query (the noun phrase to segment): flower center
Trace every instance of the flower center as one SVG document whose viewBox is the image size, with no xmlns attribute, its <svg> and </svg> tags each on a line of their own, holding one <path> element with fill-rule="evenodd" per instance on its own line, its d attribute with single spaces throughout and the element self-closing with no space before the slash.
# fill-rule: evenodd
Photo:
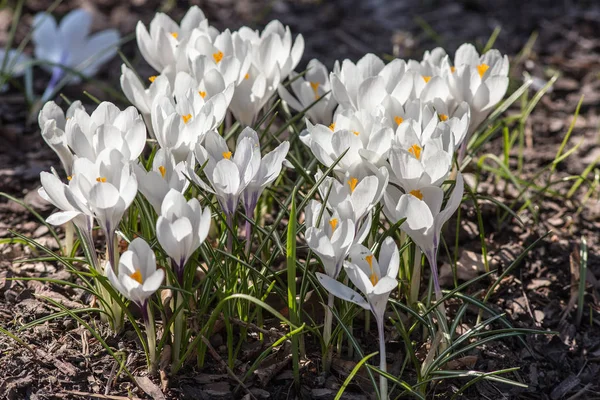
<svg viewBox="0 0 600 400">
<path fill-rule="evenodd" d="M 329 125 L 329 129 L 332 131 L 336 130 L 335 129 L 335 123 L 332 123 Z"/>
<path fill-rule="evenodd" d="M 359 136 L 360 132 L 356 131 L 352 131 L 352 132 L 355 136 Z"/>
<path fill-rule="evenodd" d="M 332 233 L 334 232 L 337 227 L 338 223 L 338 219 L 337 218 L 334 218 L 330 219 L 329 223 L 331 227 Z"/>
<path fill-rule="evenodd" d="M 395 116 L 394 119 L 395 123 L 398 125 L 402 124 L 404 120 L 403 118 L 399 116 Z"/>
<path fill-rule="evenodd" d="M 152 83 L 156 80 L 157 76 L 153 75 L 155 76 L 151 76 L 147 79 Z"/>
<path fill-rule="evenodd" d="M 481 64 L 480 64 L 476 67 L 479 74 L 480 78 L 484 78 L 483 77 L 486 71 L 490 68 L 488 64 L 483 63 Z"/>
<path fill-rule="evenodd" d="M 143 284 L 142 275 L 140 271 L 139 270 L 135 270 L 132 274 L 129 275 L 129 277 L 136 281 L 140 284 Z"/>
<path fill-rule="evenodd" d="M 421 191 L 419 190 L 413 190 L 409 192 L 409 193 L 420 200 L 423 200 L 423 195 Z"/>
<path fill-rule="evenodd" d="M 171 36 L 176 39 L 178 38 L 178 33 L 176 32 L 171 32 Z"/>
<path fill-rule="evenodd" d="M 106 177 L 98 177 L 97 176 L 96 181 L 100 183 L 104 183 L 108 180 L 107 179 Z"/>
<path fill-rule="evenodd" d="M 373 255 L 369 255 L 365 257 L 365 258 L 370 268 L 371 273 L 370 278 L 370 280 L 373 286 L 374 286 L 378 283 L 379 279 L 373 268 Z"/>
<path fill-rule="evenodd" d="M 204 91 L 200 91 L 198 92 L 201 97 L 204 98 L 206 97 L 206 92 Z"/>
<path fill-rule="evenodd" d="M 313 90 L 315 95 L 315 99 L 319 99 L 318 89 L 320 85 L 320 82 L 310 82 L 310 85 Z"/>
<path fill-rule="evenodd" d="M 430 76 L 424 76 L 426 75 L 422 76 L 423 80 L 427 83 L 430 81 L 432 77 Z"/>
<path fill-rule="evenodd" d="M 213 53 L 213 57 L 215 61 L 217 64 L 222 60 L 224 55 L 223 52 L 219 51 L 215 53 Z"/>
<path fill-rule="evenodd" d="M 244 79 L 247 79 L 245 80 L 249 79 L 250 76 L 249 73 L 246 73 L 244 77 Z"/>
<path fill-rule="evenodd" d="M 418 144 L 413 144 L 408 150 L 409 153 L 413 154 L 414 157 L 419 160 L 421 155 L 422 149 Z"/>
<path fill-rule="evenodd" d="M 442 121 L 447 121 L 448 119 L 448 115 L 444 114 L 439 114 L 439 119 Z"/>
<path fill-rule="evenodd" d="M 165 179 L 166 172 L 166 168 L 162 165 L 158 167 L 158 169 L 163 179 L 164 177 Z"/>
<path fill-rule="evenodd" d="M 452 74 L 453 73 L 456 71 L 456 67 L 454 66 L 450 66 L 450 70 Z"/>
<path fill-rule="evenodd" d="M 186 114 L 188 115 L 182 115 L 182 118 L 185 124 L 187 124 L 192 117 L 191 114 Z"/>
<path fill-rule="evenodd" d="M 67 180 L 70 181 L 74 178 L 72 177 L 74 176 L 70 175 L 68 177 L 67 175 Z"/>
<path fill-rule="evenodd" d="M 224 159 L 229 159 L 227 160 L 231 159 L 232 156 L 232 152 L 230 151 L 226 151 L 228 152 L 223 152 L 222 155 Z"/>
<path fill-rule="evenodd" d="M 347 182 L 350 188 L 350 192 L 353 193 L 358 183 L 358 179 L 354 177 L 351 177 Z"/>
</svg>

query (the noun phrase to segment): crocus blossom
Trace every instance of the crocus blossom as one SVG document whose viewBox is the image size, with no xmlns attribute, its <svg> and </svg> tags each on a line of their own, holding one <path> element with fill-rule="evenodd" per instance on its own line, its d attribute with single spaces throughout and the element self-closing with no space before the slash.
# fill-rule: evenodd
<svg viewBox="0 0 600 400">
<path fill-rule="evenodd" d="M 161 208 L 161 212 L 156 224 L 156 234 L 159 242 L 166 253 L 173 261 L 178 279 L 181 285 L 183 282 L 184 267 L 191 256 L 205 240 L 209 232 L 211 221 L 211 215 L 209 207 L 202 209 L 197 199 L 193 198 L 187 202 L 185 198 L 178 190 L 171 189 L 164 198 Z"/>
<path fill-rule="evenodd" d="M 148 298 L 156 292 L 164 280 L 164 271 L 161 269 L 157 269 L 155 254 L 147 243 L 141 238 L 136 238 L 129 244 L 128 249 L 120 256 L 119 260 L 118 275 L 114 273 L 113 269 L 109 262 L 105 264 L 105 273 L 113 287 L 124 296 L 128 299 L 136 303 L 140 308 L 144 308 Z"/>
<path fill-rule="evenodd" d="M 53 16 L 45 12 L 39 13 L 34 17 L 32 39 L 35 46 L 34 54 L 37 60 L 57 65 L 45 65 L 44 67 L 53 74 L 47 87 L 44 99 L 65 76 L 69 75 L 68 83 L 78 83 L 82 79 L 77 75 L 69 74 L 63 67 L 72 69 L 87 77 L 95 75 L 101 66 L 115 56 L 120 38 L 118 31 L 114 29 L 109 29 L 90 35 L 92 23 L 92 14 L 84 9 L 75 9 L 62 18 L 59 26 Z"/>
</svg>

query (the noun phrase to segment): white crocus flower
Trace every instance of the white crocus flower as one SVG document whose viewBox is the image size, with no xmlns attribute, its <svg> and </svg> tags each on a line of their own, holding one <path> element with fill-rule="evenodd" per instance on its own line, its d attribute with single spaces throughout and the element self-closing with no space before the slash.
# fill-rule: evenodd
<svg viewBox="0 0 600 400">
<path fill-rule="evenodd" d="M 384 330 L 385 312 L 390 293 L 399 286 L 397 279 L 399 268 L 400 258 L 398 248 L 392 238 L 388 237 L 382 244 L 378 261 L 369 249 L 361 245 L 353 246 L 350 253 L 351 262 L 344 262 L 344 268 L 351 282 L 363 293 L 364 297 L 356 291 L 325 274 L 317 273 L 317 277 L 324 288 L 340 299 L 356 304 L 372 312 L 375 317 L 378 326 L 380 350 L 380 368 L 384 373 L 387 367 L 386 362 L 385 339 Z M 387 378 L 380 376 L 380 394 L 382 399 L 387 399 Z"/>
<path fill-rule="evenodd" d="M 125 212 L 131 204 L 136 196 L 138 187 L 136 179 L 132 172 L 132 167 L 122 153 L 115 149 L 108 148 L 100 153 L 94 161 L 84 158 L 76 159 L 73 166 L 73 172 L 69 184 L 70 192 L 67 196 L 74 199 L 79 199 L 83 198 L 87 201 L 87 205 L 104 231 L 106 236 L 109 247 L 113 246 L 114 233 L 118 226 Z"/>
<path fill-rule="evenodd" d="M 203 171 L 210 184 L 206 184 L 190 167 L 189 173 L 192 180 L 204 189 L 215 194 L 229 222 L 231 228 L 232 219 L 238 205 L 240 197 L 244 191 L 253 180 L 260 169 L 261 159 L 260 151 L 254 140 L 248 136 L 239 135 L 236 146 L 235 154 L 229 149 L 224 139 L 215 131 L 210 131 L 206 136 L 204 145 L 197 145 L 194 153 L 199 166 L 205 165 Z"/>
<path fill-rule="evenodd" d="M 158 142 L 161 147 L 170 149 L 177 162 L 186 160 L 189 154 L 194 148 L 196 144 L 202 143 L 207 132 L 215 129 L 222 123 L 227 107 L 227 100 L 225 94 L 219 93 L 215 95 L 206 102 L 196 90 L 189 89 L 185 92 L 176 92 L 176 102 L 170 97 L 160 97 L 155 100 L 151 117 L 154 133 Z"/>
<path fill-rule="evenodd" d="M 334 110 L 338 103 L 330 92 L 331 88 L 327 69 L 318 59 L 311 59 L 308 64 L 306 73 L 302 76 L 293 72 L 290 77 L 291 82 L 289 84 L 293 92 L 294 96 L 288 91 L 285 86 L 280 85 L 278 89 L 279 96 L 293 109 L 298 112 L 302 112 L 318 100 L 318 102 L 305 112 L 311 123 L 327 125 L 331 124 Z"/>
<path fill-rule="evenodd" d="M 168 78 L 163 75 L 153 76 L 149 77 L 149 85 L 147 89 L 135 73 L 124 64 L 121 66 L 121 73 L 120 82 L 123 92 L 127 98 L 141 113 L 148 128 L 152 128 L 151 116 L 152 108 L 155 99 L 159 97 L 172 95 L 172 89 Z"/>
<path fill-rule="evenodd" d="M 381 199 L 388 184 L 389 174 L 387 168 L 383 167 L 378 168 L 369 162 L 364 162 L 356 164 L 342 176 L 341 181 L 332 177 L 326 177 L 319 187 L 319 191 L 322 198 L 327 199 L 327 204 L 329 208 L 337 211 L 340 215 L 342 219 L 350 219 L 354 222 L 357 236 L 363 238 L 359 242 L 364 240 L 363 234 L 365 229 L 370 229 L 365 226 L 370 224 L 368 216 L 370 212 Z M 322 173 L 320 170 L 314 175 L 317 181 L 322 178 Z"/>
<path fill-rule="evenodd" d="M 159 72 L 163 72 L 166 68 L 170 67 L 174 70 L 177 60 L 177 49 L 181 42 L 188 40 L 194 29 L 196 29 L 206 32 L 215 37 L 219 32 L 214 28 L 208 25 L 208 21 L 200 8 L 196 6 L 192 6 L 183 18 L 180 25 L 176 23 L 164 13 L 157 13 L 150 23 L 149 32 L 140 20 L 136 27 L 136 34 L 137 42 L 140 52 L 149 65 Z"/>
<path fill-rule="evenodd" d="M 185 198 L 178 190 L 171 189 L 164 198 L 156 227 L 156 235 L 159 242 L 166 253 L 172 260 L 174 264 L 177 277 L 180 284 L 183 284 L 183 280 L 184 266 L 192 255 L 206 239 L 210 228 L 211 220 L 211 215 L 209 207 L 202 209 L 198 200 L 194 198 L 188 201 Z"/>
<path fill-rule="evenodd" d="M 192 92 L 192 98 L 195 109 L 201 108 L 208 102 L 222 102 L 219 107 L 214 109 L 214 119 L 221 122 L 224 118 L 227 108 L 231 101 L 234 91 L 234 83 L 226 83 L 225 79 L 219 70 L 212 68 L 206 68 L 206 57 L 199 57 L 191 64 L 192 72 L 192 76 L 186 72 L 179 72 L 176 77 L 174 83 L 174 92 L 177 99 L 185 98 L 188 91 Z"/>
<path fill-rule="evenodd" d="M 252 126 L 256 121 L 257 116 L 275 92 L 281 81 L 281 76 L 276 66 L 272 76 L 268 76 L 256 66 L 251 65 L 243 80 L 236 88 L 230 105 L 230 109 L 238 122 L 245 126 Z"/>
<path fill-rule="evenodd" d="M 273 150 L 260 159 L 260 165 L 256 174 L 244 190 L 243 195 L 243 201 L 246 213 L 248 217 L 252 217 L 257 203 L 264 189 L 274 181 L 279 175 L 282 169 L 282 166 L 289 150 L 289 141 L 284 141 Z M 257 132 L 247 126 L 240 134 L 238 138 L 238 142 L 245 138 L 250 138 L 256 153 L 260 156 L 260 144 Z"/>
<path fill-rule="evenodd" d="M 267 81 L 277 80 L 277 87 L 279 82 L 288 77 L 298 64 L 304 51 L 304 40 L 302 34 L 298 35 L 292 44 L 292 35 L 289 27 L 283 25 L 279 20 L 273 20 L 267 24 L 260 34 L 244 26 L 238 31 L 240 36 L 251 43 L 252 47 L 252 64 L 265 76 Z"/>
<path fill-rule="evenodd" d="M 49 146 L 58 156 L 67 175 L 71 175 L 72 165 L 74 160 L 74 156 L 68 145 L 68 140 L 65 131 L 67 119 L 72 118 L 76 109 L 83 109 L 82 103 L 78 101 L 73 102 L 68 108 L 66 114 L 55 102 L 51 101 L 45 104 L 38 116 L 38 123 L 40 127 L 42 136 L 45 141 Z"/>
<path fill-rule="evenodd" d="M 365 111 L 352 112 L 348 111 L 336 115 L 333 123 L 329 127 L 319 124 L 313 125 L 307 120 L 307 129 L 302 132 L 300 138 L 311 150 L 318 160 L 327 167 L 331 166 L 343 153 L 344 155 L 334 168 L 334 172 L 343 174 L 356 164 L 366 160 L 378 166 L 383 165 L 390 149 L 393 135 L 393 130 Z"/>
<path fill-rule="evenodd" d="M 109 29 L 90 35 L 92 23 L 92 14 L 84 9 L 75 9 L 65 16 L 58 25 L 52 15 L 43 12 L 38 14 L 34 17 L 32 39 L 35 46 L 35 59 L 56 65 L 46 65 L 45 68 L 52 72 L 52 76 L 45 93 L 44 98 L 48 96 L 59 82 L 68 72 L 62 68 L 63 66 L 75 70 L 85 76 L 94 76 L 101 66 L 115 56 L 120 38 L 118 31 L 114 29 Z M 68 83 L 77 83 L 81 80 L 79 76 L 71 74 Z"/>
<path fill-rule="evenodd" d="M 353 219 L 342 219 L 335 209 L 331 214 L 326 208 L 324 210 L 321 203 L 315 200 L 311 200 L 307 206 L 305 218 L 307 229 L 305 235 L 307 243 L 311 249 L 320 259 L 327 275 L 335 279 L 337 278 L 340 272 L 344 261 L 348 255 L 350 248 L 354 243 L 363 241 L 369 229 L 363 230 L 364 234 L 358 238 L 355 237 L 355 225 Z"/>
<path fill-rule="evenodd" d="M 141 238 L 136 238 L 129 244 L 128 249 L 119 257 L 118 277 L 114 272 L 109 262 L 105 264 L 105 273 L 113 287 L 124 296 L 128 299 L 136 303 L 141 309 L 145 309 L 149 297 L 153 295 L 158 289 L 162 283 L 165 275 L 163 269 L 156 269 L 156 261 L 155 254 L 147 243 Z"/>
<path fill-rule="evenodd" d="M 191 152 L 187 160 L 177 163 L 170 151 L 166 148 L 161 148 L 155 153 L 151 170 L 147 171 L 139 164 L 134 164 L 133 168 L 139 185 L 139 191 L 143 194 L 159 215 L 165 195 L 172 189 L 184 194 L 189 186 L 189 181 L 185 176 L 188 165 L 193 162 L 193 157 Z"/>
<path fill-rule="evenodd" d="M 106 149 L 117 149 L 125 159 L 131 161 L 137 159 L 142 152 L 146 142 L 146 129 L 143 119 L 134 107 L 129 107 L 122 111 L 111 102 L 102 102 L 90 115 L 82 108 L 75 108 L 72 117 L 67 120 L 65 126 L 65 132 L 69 146 L 77 157 L 88 158 L 91 162 L 95 161 L 99 154 Z"/>
<path fill-rule="evenodd" d="M 469 104 L 471 111 L 471 120 L 469 133 L 474 132 L 490 113 L 493 107 L 501 101 L 507 91 L 509 80 L 508 76 L 509 68 L 509 61 L 506 55 L 502 56 L 498 50 L 491 50 L 480 56 L 472 44 L 464 44 L 456 51 L 453 70 L 448 76 L 448 82 L 452 96 L 459 102 L 464 101 Z"/>
<path fill-rule="evenodd" d="M 384 195 L 384 212 L 390 222 L 395 223 L 403 218 L 407 219 L 401 226 L 401 228 L 412 239 L 426 256 L 431 266 L 435 292 L 437 300 L 441 299 L 442 293 L 439 284 L 437 269 L 437 253 L 440 241 L 441 229 L 459 207 L 463 197 L 464 185 L 462 174 L 458 172 L 455 186 L 444 208 L 442 206 L 444 194 L 441 188 L 434 186 L 425 187 L 410 193 L 403 194 L 397 190 L 388 190 Z"/>
</svg>

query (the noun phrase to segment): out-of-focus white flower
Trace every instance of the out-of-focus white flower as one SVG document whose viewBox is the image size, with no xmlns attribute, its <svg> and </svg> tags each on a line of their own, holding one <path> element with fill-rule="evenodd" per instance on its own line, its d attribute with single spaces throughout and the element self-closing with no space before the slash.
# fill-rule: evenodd
<svg viewBox="0 0 600 400">
<path fill-rule="evenodd" d="M 431 265 L 437 299 L 441 299 L 441 291 L 437 275 L 437 253 L 439 245 L 441 230 L 443 226 L 459 207 L 463 197 L 464 185 L 462 174 L 458 172 L 455 186 L 444 208 L 442 206 L 444 194 L 441 188 L 434 186 L 426 187 L 403 194 L 396 189 L 386 191 L 384 195 L 384 213 L 393 224 L 405 217 L 407 219 L 400 227 L 419 247 L 427 257 Z"/>
<path fill-rule="evenodd" d="M 243 201 L 246 213 L 248 217 L 252 216 L 257 203 L 264 189 L 278 177 L 281 171 L 283 162 L 285 159 L 289 150 L 289 141 L 284 141 L 273 150 L 260 159 L 260 165 L 258 171 L 254 177 L 243 191 Z M 239 134 L 238 141 L 248 137 L 251 140 L 253 147 L 261 158 L 259 138 L 256 131 L 249 127 L 247 127 Z"/>
<path fill-rule="evenodd" d="M 293 109 L 298 112 L 302 112 L 317 100 L 320 100 L 305 112 L 311 123 L 328 125 L 332 122 L 333 112 L 338 103 L 330 92 L 331 88 L 327 69 L 318 59 L 311 59 L 308 64 L 306 73 L 302 76 L 292 72 L 290 78 L 291 79 L 290 86 L 293 92 L 294 96 L 287 90 L 285 86 L 280 85 L 278 89 L 279 96 Z"/>
<path fill-rule="evenodd" d="M 129 244 L 128 249 L 119 257 L 118 275 L 115 274 L 111 265 L 107 262 L 105 266 L 105 273 L 112 286 L 119 292 L 128 299 L 134 302 L 141 308 L 145 308 L 147 300 L 158 290 L 164 279 L 164 270 L 156 268 L 156 263 L 155 254 L 147 243 L 142 238 L 136 238 Z"/>
<path fill-rule="evenodd" d="M 382 124 L 379 119 L 375 118 L 366 111 L 360 111 L 354 112 L 348 111 L 336 115 L 334 121 L 329 127 L 324 125 L 313 125 L 307 120 L 307 129 L 302 132 L 300 138 L 311 150 L 318 160 L 327 167 L 331 166 L 342 154 L 346 152 L 334 169 L 337 173 L 343 174 L 356 164 L 367 160 L 378 166 L 383 165 L 392 143 L 393 132 L 391 128 Z"/>
<path fill-rule="evenodd" d="M 34 17 L 32 39 L 35 46 L 35 59 L 58 65 L 48 65 L 42 66 L 53 73 L 47 90 L 52 89 L 67 73 L 62 66 L 75 70 L 85 76 L 92 76 L 96 74 L 100 66 L 115 56 L 120 36 L 117 30 L 109 29 L 90 35 L 92 23 L 92 14 L 81 8 L 72 11 L 65 16 L 58 26 L 53 16 L 45 12 L 39 13 Z M 81 80 L 78 75 L 71 75 L 68 83 L 77 83 Z"/>
<path fill-rule="evenodd" d="M 146 171 L 140 164 L 134 164 L 133 168 L 139 185 L 139 191 L 143 194 L 159 215 L 165 195 L 172 189 L 182 193 L 186 191 L 189 185 L 189 182 L 185 175 L 187 167 L 190 163 L 193 163 L 193 157 L 191 152 L 187 161 L 176 163 L 174 158 L 168 148 L 161 148 L 155 153 L 151 171 Z"/>
<path fill-rule="evenodd" d="M 247 135 L 239 135 L 234 153 L 230 151 L 224 139 L 215 131 L 210 131 L 206 136 L 204 145 L 197 144 L 194 154 L 199 165 L 204 165 L 203 171 L 209 182 L 207 185 L 190 167 L 189 174 L 192 180 L 204 189 L 215 194 L 224 212 L 231 219 L 237 208 L 240 196 L 254 179 L 260 168 L 261 162 L 260 150 L 253 138 Z"/>
<path fill-rule="evenodd" d="M 157 238 L 162 247 L 167 254 L 173 261 L 179 282 L 183 283 L 183 277 L 184 267 L 191 256 L 205 240 L 209 232 L 211 221 L 211 215 L 209 207 L 202 209 L 197 199 L 193 198 L 187 202 L 185 198 L 178 190 L 171 189 L 164 198 L 161 208 L 160 216 L 157 221 L 156 232 Z"/>
<path fill-rule="evenodd" d="M 40 127 L 42 136 L 45 141 L 49 146 L 58 156 L 67 175 L 71 175 L 72 165 L 74 160 L 74 156 L 68 146 L 68 139 L 65 133 L 66 123 L 67 119 L 72 118 L 77 109 L 83 110 L 82 102 L 78 101 L 73 102 L 68 108 L 66 114 L 55 102 L 51 101 L 45 104 L 38 116 L 38 123 Z"/>
<path fill-rule="evenodd" d="M 86 158 L 93 162 L 104 149 L 117 149 L 125 159 L 131 161 L 137 159 L 144 149 L 146 138 L 146 129 L 143 119 L 134 107 L 129 107 L 122 111 L 111 102 L 102 102 L 91 114 L 87 114 L 83 107 L 75 107 L 72 117 L 68 118 L 65 125 L 65 131 L 68 143 L 76 156 Z"/>
<path fill-rule="evenodd" d="M 208 21 L 200 8 L 196 6 L 192 6 L 183 18 L 180 25 L 176 23 L 164 13 L 157 13 L 151 22 L 149 32 L 141 21 L 136 25 L 136 35 L 138 46 L 143 57 L 156 71 L 162 72 L 168 67 L 174 70 L 177 59 L 177 49 L 180 45 L 180 43 L 188 40 L 194 29 L 205 32 L 211 36 L 216 36 L 219 32 L 213 27 L 209 26 Z"/>
<path fill-rule="evenodd" d="M 368 232 L 368 229 L 362 230 L 365 234 L 360 237 L 355 237 L 355 223 L 350 219 L 342 219 L 339 214 L 335 210 L 331 213 L 316 200 L 311 200 L 307 206 L 305 218 L 307 229 L 305 235 L 307 243 L 313 252 L 318 256 L 322 263 L 326 274 L 334 279 L 338 278 L 342 265 L 348 254 L 352 245 L 357 242 L 362 242 Z"/>
<path fill-rule="evenodd" d="M 459 102 L 464 101 L 469 104 L 471 111 L 471 120 L 469 132 L 471 133 L 482 123 L 492 110 L 492 108 L 502 100 L 508 87 L 509 60 L 506 55 L 502 56 L 498 50 L 493 49 L 480 56 L 472 44 L 464 44 L 456 51 L 453 70 L 448 76 L 449 87 L 452 95 Z"/>
</svg>

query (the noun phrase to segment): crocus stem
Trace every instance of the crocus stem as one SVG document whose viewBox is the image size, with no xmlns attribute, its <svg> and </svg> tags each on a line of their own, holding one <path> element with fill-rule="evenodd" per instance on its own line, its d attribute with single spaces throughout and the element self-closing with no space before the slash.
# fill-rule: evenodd
<svg viewBox="0 0 600 400">
<path fill-rule="evenodd" d="M 414 260 L 413 265 L 413 269 L 410 280 L 410 294 L 409 305 L 414 305 L 418 302 L 419 298 L 419 292 L 421 280 L 421 258 L 422 253 L 419 247 L 415 245 Z"/>
<path fill-rule="evenodd" d="M 245 252 L 248 258 L 249 258 L 250 254 L 252 241 L 251 238 L 252 230 L 252 226 L 249 220 L 245 220 L 245 237 L 246 241 L 245 248 Z M 248 216 L 249 215 L 246 211 L 246 215 Z"/>
<path fill-rule="evenodd" d="M 173 365 L 180 365 L 180 353 L 182 340 L 183 330 L 183 323 L 184 323 L 182 306 L 183 302 L 183 296 L 181 292 L 177 291 L 174 309 L 174 313 L 176 313 L 175 318 L 173 329 L 173 347 L 172 351 L 173 357 Z M 173 375 L 178 371 L 172 371 Z"/>
<path fill-rule="evenodd" d="M 386 352 L 385 341 L 384 320 L 382 316 L 381 318 L 377 318 L 377 324 L 379 337 L 380 367 L 381 372 L 387 372 Z M 384 375 L 380 375 L 380 398 L 383 400 L 388 400 L 388 394 L 387 379 Z"/>
<path fill-rule="evenodd" d="M 437 304 L 437 308 L 440 314 L 438 320 L 439 325 L 439 329 L 443 332 L 444 336 L 440 345 L 440 351 L 442 351 L 446 348 L 449 343 L 449 334 L 448 327 L 446 321 L 446 313 L 443 301 L 442 302 L 443 294 L 440 286 L 437 268 L 437 247 L 431 252 L 426 252 L 427 257 L 429 261 L 431 268 L 434 290 Z"/>
<path fill-rule="evenodd" d="M 153 373 L 155 371 L 156 363 L 156 334 L 154 322 L 154 318 L 150 302 L 146 301 L 144 305 L 141 307 L 145 325 L 147 338 L 148 348 L 148 367 L 149 373 Z"/>
<path fill-rule="evenodd" d="M 54 90 L 54 89 L 64 75 L 63 67 L 58 66 L 54 66 L 52 70 L 52 74 L 49 82 L 40 100 L 41 103 L 48 101 Z"/>
<path fill-rule="evenodd" d="M 333 348 L 331 341 L 332 328 L 333 316 L 332 309 L 334 306 L 334 295 L 328 292 L 328 302 L 325 308 L 325 315 L 323 333 L 323 338 L 325 346 L 325 352 L 323 362 L 324 371 L 329 372 L 331 365 L 332 360 Z"/>
<path fill-rule="evenodd" d="M 74 226 L 72 222 L 69 222 L 65 224 L 64 252 L 65 256 L 70 257 L 71 253 L 73 249 L 74 235 Z"/>
<path fill-rule="evenodd" d="M 233 236 L 234 232 L 233 219 L 233 215 L 231 214 L 227 214 L 226 218 L 226 222 L 229 228 L 227 242 L 227 249 L 231 255 L 233 252 Z"/>
<path fill-rule="evenodd" d="M 118 256 L 116 244 L 116 236 L 114 232 L 106 232 L 107 252 L 107 257 L 113 270 L 115 274 L 118 274 Z M 113 323 L 113 328 L 115 332 L 120 332 L 123 327 L 123 311 L 119 303 L 115 301 L 111 298 L 111 307 Z"/>
</svg>

